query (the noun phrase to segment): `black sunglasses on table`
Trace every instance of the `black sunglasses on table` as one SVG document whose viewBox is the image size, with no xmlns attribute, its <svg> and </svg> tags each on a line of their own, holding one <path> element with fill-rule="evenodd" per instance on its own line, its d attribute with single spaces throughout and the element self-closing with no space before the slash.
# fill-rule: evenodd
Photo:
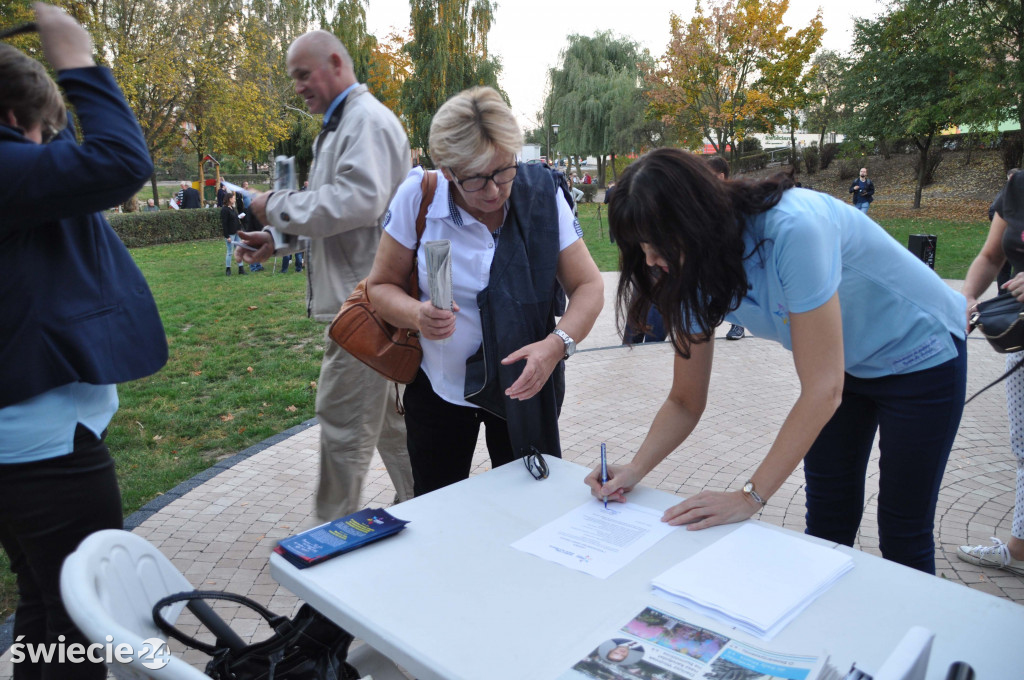
<svg viewBox="0 0 1024 680">
<path fill-rule="evenodd" d="M 543 457 L 543 454 L 531 445 L 530 448 L 530 453 L 522 457 L 525 466 L 532 476 L 537 480 L 541 480 L 546 479 L 549 475 L 549 469 Z"/>
</svg>

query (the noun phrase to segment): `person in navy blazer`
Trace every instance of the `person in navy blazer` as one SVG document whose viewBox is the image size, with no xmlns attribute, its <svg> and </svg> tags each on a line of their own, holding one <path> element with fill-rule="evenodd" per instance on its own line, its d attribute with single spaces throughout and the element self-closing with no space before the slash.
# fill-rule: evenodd
<svg viewBox="0 0 1024 680">
<path fill-rule="evenodd" d="M 153 374 L 166 363 L 168 349 L 157 307 L 143 275 L 101 212 L 134 196 L 154 169 L 140 127 L 109 71 L 94 64 L 87 31 L 59 8 L 36 3 L 36 22 L 45 55 L 78 116 L 85 141 L 77 142 L 59 90 L 41 64 L 8 45 L 0 44 L 0 261 L 4 275 L 0 280 L 0 460 L 0 541 L 17 576 L 19 595 L 13 634 L 24 645 L 56 642 L 88 644 L 67 615 L 60 598 L 59 575 L 64 558 L 93 530 L 122 527 L 122 510 L 114 463 L 104 442 L 108 423 L 119 406 L 115 384 Z M 105 679 L 103 664 L 45 664 L 27 659 L 15 664 L 14 678 Z"/>
</svg>

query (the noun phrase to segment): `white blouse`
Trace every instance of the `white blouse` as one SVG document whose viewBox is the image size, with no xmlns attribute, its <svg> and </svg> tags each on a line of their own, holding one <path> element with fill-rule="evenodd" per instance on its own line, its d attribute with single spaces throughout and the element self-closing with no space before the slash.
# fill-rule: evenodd
<svg viewBox="0 0 1024 680">
<path fill-rule="evenodd" d="M 500 232 L 492 235 L 488 228 L 455 203 L 449 181 L 438 171 L 434 198 L 427 211 L 425 228 L 421 241 L 450 240 L 451 246 L 453 298 L 460 309 L 456 314 L 455 333 L 445 340 L 434 341 L 421 338 L 423 353 L 422 367 L 438 396 L 453 404 L 474 407 L 464 399 L 465 361 L 478 350 L 482 340 L 481 319 L 476 299 L 478 293 L 488 286 L 490 269 Z M 384 229 L 391 237 L 410 250 L 416 245 L 415 221 L 421 204 L 421 182 L 424 169 L 417 167 L 412 169 L 392 200 L 384 220 Z M 563 250 L 582 236 L 582 230 L 566 200 L 559 200 L 561 192 L 555 188 L 559 222 L 559 250 Z M 417 252 L 420 295 L 421 302 L 430 299 L 424 250 Z M 507 217 L 508 203 L 504 210 Z"/>
</svg>

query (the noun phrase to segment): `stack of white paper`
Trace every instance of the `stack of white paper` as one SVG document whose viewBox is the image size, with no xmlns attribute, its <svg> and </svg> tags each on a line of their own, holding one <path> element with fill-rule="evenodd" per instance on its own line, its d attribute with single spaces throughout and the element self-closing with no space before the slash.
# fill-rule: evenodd
<svg viewBox="0 0 1024 680">
<path fill-rule="evenodd" d="M 853 559 L 842 552 L 754 524 L 745 524 L 695 555 L 672 567 L 652 581 L 655 593 L 766 640 L 771 639 L 816 598 L 853 567 Z"/>
</svg>

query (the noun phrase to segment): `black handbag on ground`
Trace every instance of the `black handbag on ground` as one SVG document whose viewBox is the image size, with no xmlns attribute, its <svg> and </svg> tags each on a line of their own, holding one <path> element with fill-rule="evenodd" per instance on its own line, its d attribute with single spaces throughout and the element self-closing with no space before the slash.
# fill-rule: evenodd
<svg viewBox="0 0 1024 680">
<path fill-rule="evenodd" d="M 353 636 L 307 604 L 303 604 L 293 619 L 277 615 L 247 597 L 220 591 L 188 591 L 163 597 L 153 606 L 153 619 L 158 628 L 169 636 L 212 657 L 204 672 L 214 680 L 357 680 L 361 677 L 358 671 L 345 661 Z M 245 606 L 257 612 L 273 628 L 274 634 L 262 641 L 246 644 L 205 604 L 204 600 L 225 600 Z M 161 609 L 179 602 L 188 602 L 189 609 L 216 637 L 216 645 L 202 642 L 181 632 L 163 618 Z"/>
<path fill-rule="evenodd" d="M 1013 294 L 1003 293 L 996 297 L 977 304 L 970 320 L 970 329 L 978 329 L 998 353 L 1012 353 L 1024 350 L 1024 303 L 1019 302 Z M 1023 358 L 999 378 L 978 391 L 966 401 L 965 405 L 985 391 L 1004 380 L 1024 365 L 1024 359 Z"/>
</svg>

